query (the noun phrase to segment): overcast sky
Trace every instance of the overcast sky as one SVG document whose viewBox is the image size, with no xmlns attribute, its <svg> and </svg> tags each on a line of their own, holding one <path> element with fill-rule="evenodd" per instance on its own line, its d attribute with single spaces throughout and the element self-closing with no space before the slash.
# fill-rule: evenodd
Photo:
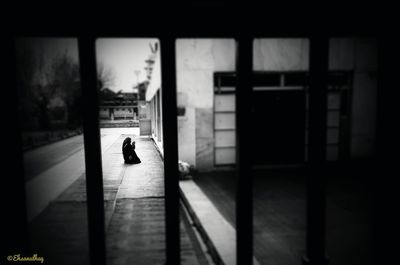
<svg viewBox="0 0 400 265">
<path fill-rule="evenodd" d="M 96 42 L 96 51 L 97 61 L 103 63 L 105 67 L 110 67 L 115 75 L 115 79 L 114 86 L 110 87 L 113 91 L 133 92 L 132 88 L 137 82 L 137 77 L 134 70 L 140 70 L 139 78 L 139 82 L 146 80 L 146 73 L 144 69 L 146 65 L 145 61 L 151 53 L 149 43 L 153 44 L 159 41 L 156 39 L 126 39 L 120 38 L 118 39 L 98 39 Z"/>
<path fill-rule="evenodd" d="M 146 73 L 144 69 L 146 65 L 145 61 L 151 53 L 150 42 L 153 45 L 159 41 L 156 39 L 132 39 L 119 38 L 107 39 L 103 38 L 96 41 L 96 56 L 98 62 L 102 62 L 104 66 L 110 68 L 113 72 L 115 76 L 114 84 L 109 88 L 115 91 L 133 92 L 132 87 L 137 84 L 137 77 L 134 70 L 139 70 L 138 81 L 140 82 L 146 80 Z M 41 54 L 45 60 L 45 67 L 49 67 L 52 60 L 55 56 L 66 52 L 74 61 L 79 62 L 78 43 L 76 38 L 22 38 L 17 40 L 17 43 L 28 43 L 36 54 Z"/>
</svg>

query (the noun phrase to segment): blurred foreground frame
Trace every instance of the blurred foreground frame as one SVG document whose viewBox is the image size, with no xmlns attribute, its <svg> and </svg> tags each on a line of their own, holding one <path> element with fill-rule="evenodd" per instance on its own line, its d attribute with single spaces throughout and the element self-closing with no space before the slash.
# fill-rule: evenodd
<svg viewBox="0 0 400 265">
<path fill-rule="evenodd" d="M 308 38 L 310 42 L 310 74 L 311 78 L 310 91 L 311 102 L 316 102 L 314 108 L 321 111 L 313 116 L 312 127 L 317 137 L 309 138 L 313 143 L 309 152 L 315 155 L 315 162 L 309 164 L 313 178 L 308 181 L 308 203 L 307 254 L 304 260 L 305 264 L 326 264 L 325 253 L 325 227 L 324 184 L 314 180 L 325 168 L 324 158 L 326 130 L 325 123 L 326 101 L 323 90 L 319 90 L 314 93 L 313 86 L 327 87 L 327 43 L 329 38 L 354 37 L 379 39 L 379 27 L 367 12 L 357 18 L 358 23 L 354 23 L 354 14 L 344 13 L 340 21 L 332 21 L 327 18 L 322 19 L 329 26 L 321 29 L 318 25 L 321 18 L 311 11 L 307 20 L 303 19 L 308 12 L 293 16 L 292 20 L 276 24 L 277 14 L 266 19 L 258 6 L 246 6 L 242 8 L 221 1 L 215 4 L 197 2 L 193 4 L 182 5 L 179 10 L 175 5 L 158 15 L 156 20 L 149 20 L 146 12 L 136 14 L 138 18 L 146 19 L 147 23 L 141 27 L 131 28 L 129 16 L 117 16 L 113 19 L 102 20 L 95 24 L 86 24 L 87 14 L 79 10 L 72 22 L 66 14 L 59 15 L 58 21 L 69 21 L 61 24 L 56 30 L 44 16 L 29 14 L 21 14 L 31 22 L 26 25 L 16 25 L 7 37 L 6 48 L 7 73 L 6 78 L 8 87 L 16 87 L 18 82 L 15 71 L 17 64 L 14 38 L 27 36 L 64 37 L 78 38 L 81 70 L 80 74 L 84 105 L 84 127 L 85 139 L 86 167 L 87 172 L 88 206 L 91 264 L 105 264 L 104 232 L 104 209 L 102 204 L 103 188 L 101 180 L 101 161 L 99 146 L 98 102 L 96 92 L 96 76 L 94 42 L 97 37 L 152 37 L 160 40 L 162 58 L 163 99 L 164 128 L 166 207 L 167 264 L 180 264 L 178 207 L 179 203 L 178 182 L 178 164 L 176 106 L 175 53 L 175 40 L 179 38 L 235 38 L 239 46 L 237 50 L 238 66 L 236 70 L 239 82 L 238 89 L 242 95 L 236 99 L 238 108 L 237 124 L 246 124 L 243 103 L 250 101 L 251 60 L 251 40 L 255 38 Z M 6 140 L 6 151 L 13 163 L 3 166 L 12 172 L 4 180 L 4 187 L 14 187 L 3 192 L 5 206 L 3 248 L 5 256 L 15 252 L 34 251 L 29 248 L 29 236 L 27 226 L 24 177 L 22 162 L 22 148 L 17 112 L 17 90 L 9 89 L 4 92 L 8 100 L 5 105 L 11 114 L 4 117 L 9 129 L 3 131 Z M 239 173 L 237 182 L 246 184 L 238 189 L 237 222 L 238 245 L 237 258 L 238 264 L 253 264 L 252 205 L 252 186 L 245 180 L 250 170 L 251 158 L 240 152 L 251 152 L 246 145 L 251 138 L 248 132 L 242 130 L 237 140 Z M 365 172 L 367 181 L 378 176 L 382 183 L 389 179 L 382 167 L 394 159 L 387 154 L 388 141 L 386 137 L 388 127 L 387 120 L 383 118 L 389 109 L 385 105 L 388 95 L 382 95 L 381 88 L 384 83 L 382 77 L 386 74 L 382 69 L 382 46 L 379 42 L 379 57 L 377 100 L 377 131 L 374 155 L 367 163 L 372 164 L 371 170 Z M 373 250 L 378 251 L 377 240 L 382 230 L 379 218 L 374 207 L 374 232 Z M 239 19 L 245 12 L 254 14 L 247 22 Z M 382 195 L 381 184 L 377 183 L 374 197 Z M 248 214 L 240 214 L 245 208 Z M 146 5 L 137 6 L 143 8 L 150 8 Z M 50 18 L 55 18 L 55 14 L 50 14 Z M 209 19 L 204 20 L 204 13 Z"/>
</svg>

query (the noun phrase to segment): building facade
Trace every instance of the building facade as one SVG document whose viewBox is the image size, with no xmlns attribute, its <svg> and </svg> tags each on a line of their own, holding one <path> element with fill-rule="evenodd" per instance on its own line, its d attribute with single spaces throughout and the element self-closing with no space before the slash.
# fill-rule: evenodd
<svg viewBox="0 0 400 265">
<path fill-rule="evenodd" d="M 163 139 L 162 116 L 162 102 L 161 98 L 162 92 L 161 73 L 160 54 L 157 44 L 151 50 L 152 52 L 149 57 L 147 61 L 148 65 L 146 68 L 147 73 L 147 77 L 149 81 L 146 92 L 145 96 L 146 102 L 146 110 L 148 113 L 148 117 L 150 120 L 150 128 L 151 134 L 161 152 L 163 152 Z"/>
<path fill-rule="evenodd" d="M 221 167 L 234 165 L 236 160 L 235 88 L 236 46 L 234 39 L 182 39 L 176 41 L 176 49 L 179 159 L 194 165 L 201 171 L 206 171 Z M 309 41 L 305 39 L 255 39 L 253 43 L 253 67 L 254 73 L 252 111 L 250 129 L 255 136 L 248 142 L 255 142 L 255 164 L 300 164 L 307 161 Z M 370 39 L 330 39 L 327 120 L 327 160 L 332 162 L 353 159 L 364 159 L 373 156 L 375 147 L 376 122 L 377 64 L 377 42 Z M 146 98 L 150 105 L 152 135 L 162 145 L 161 79 L 159 64 L 160 59 L 158 53 L 154 55 L 155 65 Z"/>
<path fill-rule="evenodd" d="M 101 102 L 99 115 L 101 120 L 112 120 L 110 121 L 119 120 L 138 120 L 138 93 L 132 93 L 128 92 L 124 93 L 120 92 L 122 93 L 117 93 L 110 98 L 104 99 Z"/>
</svg>

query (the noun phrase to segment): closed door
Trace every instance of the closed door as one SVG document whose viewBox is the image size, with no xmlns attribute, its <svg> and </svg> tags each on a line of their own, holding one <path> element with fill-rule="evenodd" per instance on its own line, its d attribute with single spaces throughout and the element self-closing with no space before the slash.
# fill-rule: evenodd
<svg viewBox="0 0 400 265">
<path fill-rule="evenodd" d="M 214 100 L 214 135 L 215 161 L 215 165 L 233 165 L 236 161 L 236 133 L 235 110 L 235 94 L 216 94 Z"/>
</svg>

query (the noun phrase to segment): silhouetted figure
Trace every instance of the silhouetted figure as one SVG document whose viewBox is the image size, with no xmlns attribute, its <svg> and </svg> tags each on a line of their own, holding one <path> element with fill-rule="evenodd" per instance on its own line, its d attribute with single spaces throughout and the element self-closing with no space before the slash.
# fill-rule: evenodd
<svg viewBox="0 0 400 265">
<path fill-rule="evenodd" d="M 141 163 L 141 161 L 137 155 L 135 151 L 135 140 L 131 145 L 131 138 L 129 137 L 127 137 L 124 141 L 123 143 L 122 150 L 125 163 L 132 164 L 136 164 Z"/>
</svg>

